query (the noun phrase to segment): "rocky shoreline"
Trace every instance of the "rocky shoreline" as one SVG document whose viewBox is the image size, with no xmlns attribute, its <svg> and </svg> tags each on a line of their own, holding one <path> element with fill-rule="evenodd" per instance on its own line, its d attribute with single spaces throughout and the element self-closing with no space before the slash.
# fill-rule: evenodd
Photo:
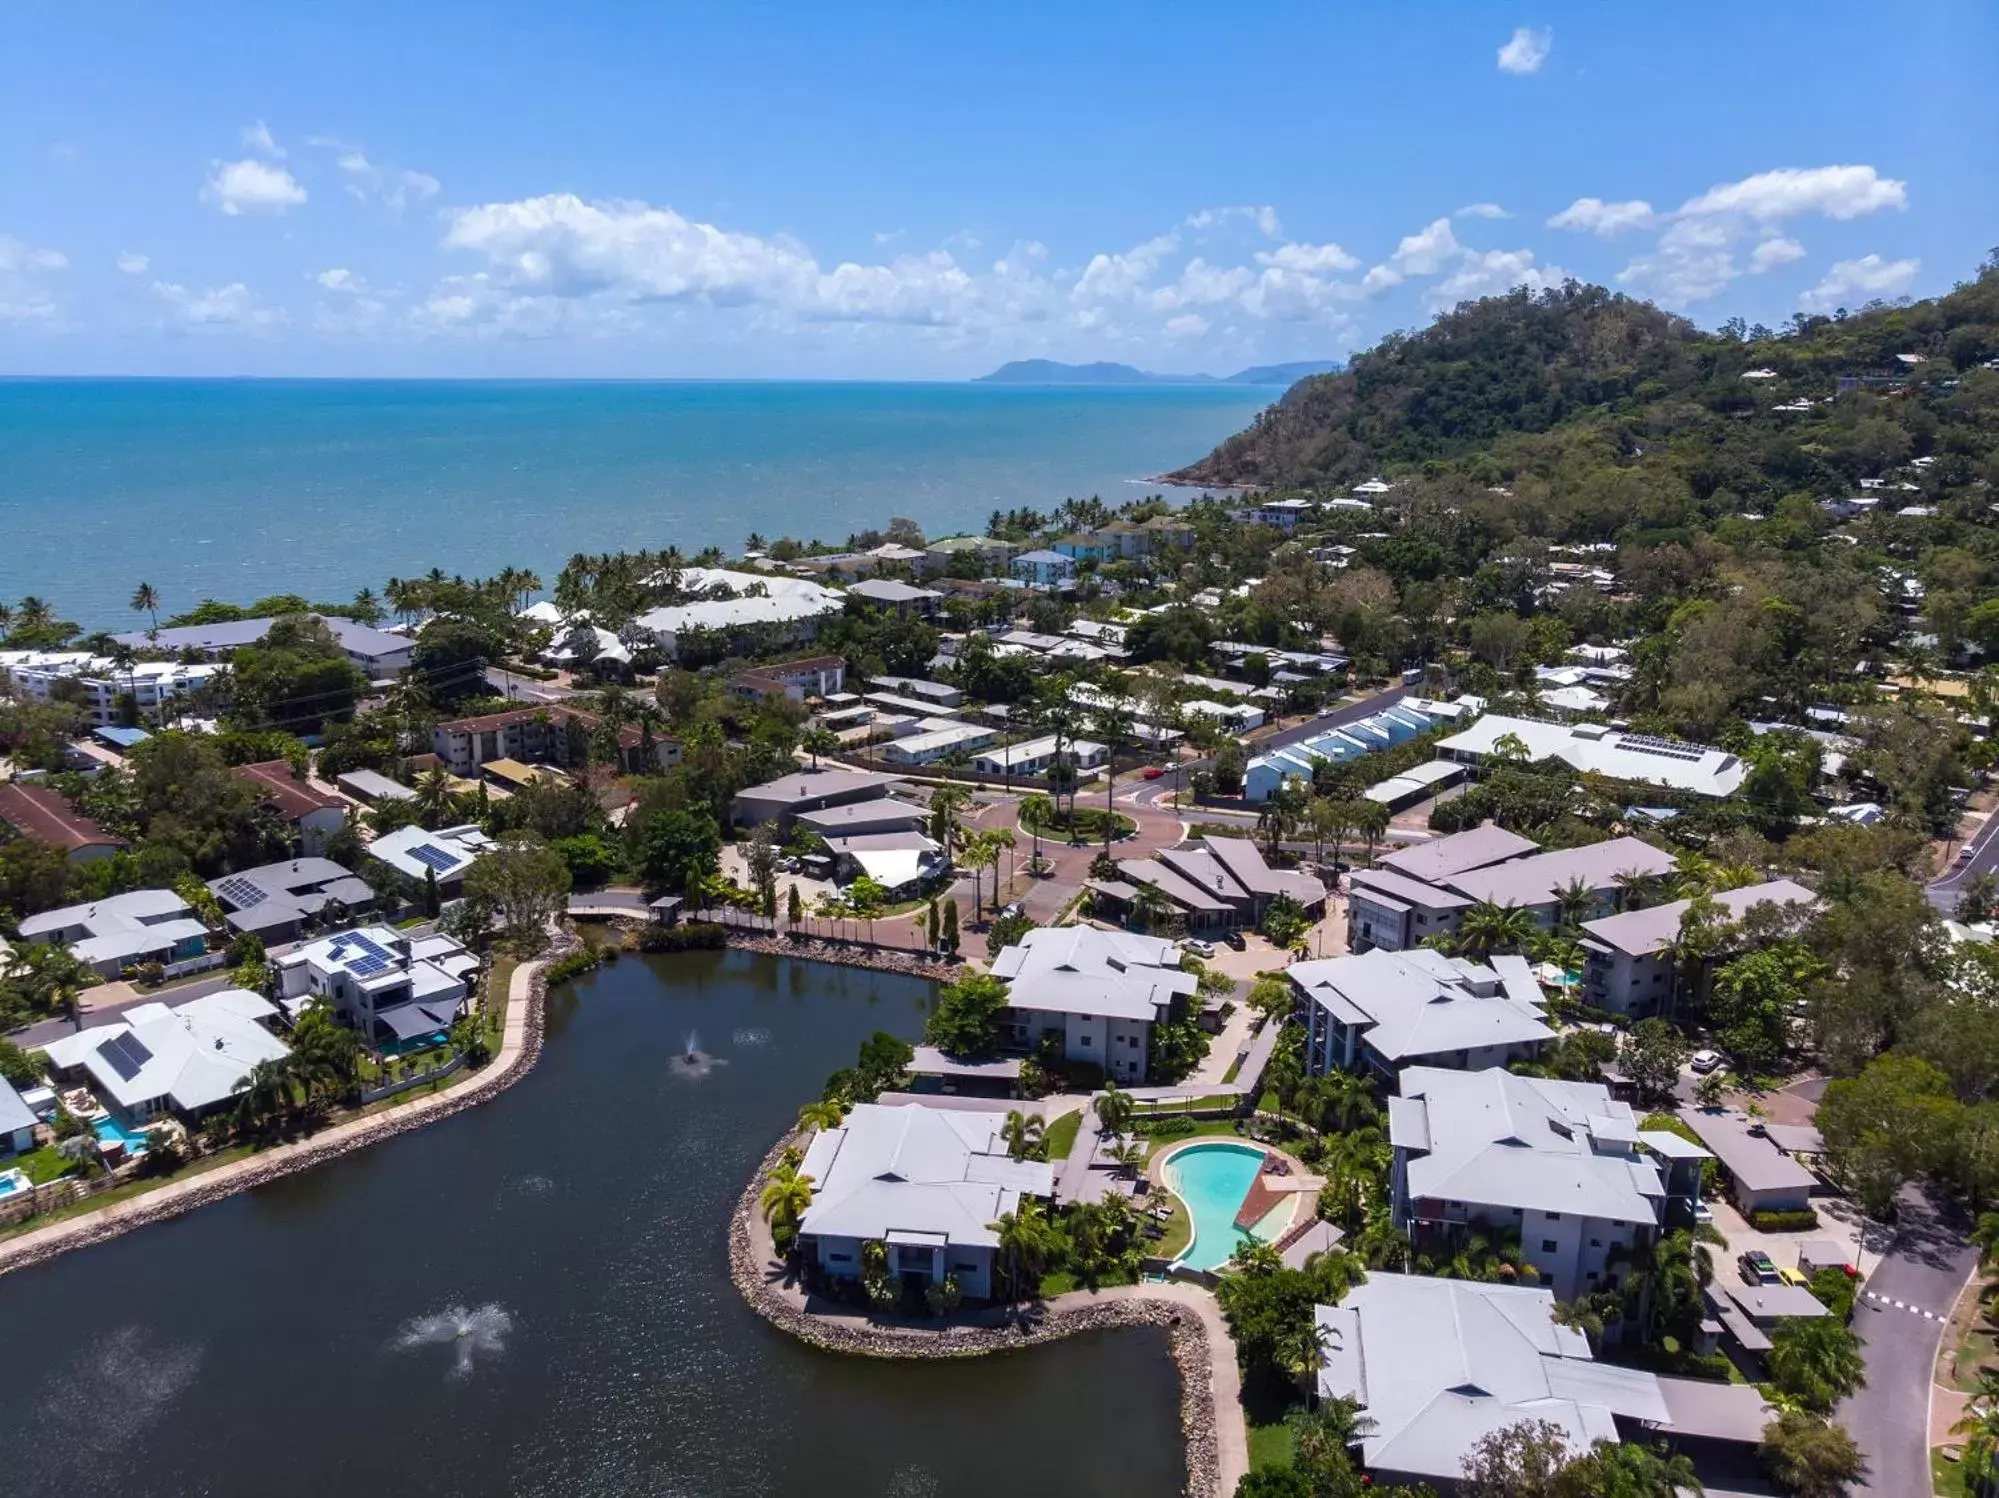
<svg viewBox="0 0 1999 1498">
<path fill-rule="evenodd" d="M 964 975 L 965 968 L 931 961 L 917 953 L 898 949 L 856 946 L 814 938 L 793 938 L 728 928 L 727 941 L 730 947 L 780 957 L 788 957 L 909 975 L 946 983 Z"/>
<path fill-rule="evenodd" d="M 829 1352 L 880 1358 L 956 1359 L 1014 1351 L 1087 1332 L 1142 1326 L 1165 1327 L 1181 1382 L 1181 1425 L 1186 1448 L 1188 1498 L 1223 1498 L 1215 1410 L 1212 1398 L 1211 1359 L 1215 1354 L 1203 1323 L 1185 1306 L 1164 1297 L 1131 1296 L 995 1318 L 991 1312 L 945 1321 L 894 1323 L 861 1317 L 837 1318 L 809 1313 L 768 1276 L 758 1250 L 757 1222 L 762 1184 L 797 1135 L 786 1135 L 765 1155 L 740 1197 L 729 1228 L 731 1278 L 750 1307 L 780 1329 L 810 1345 Z"/>
<path fill-rule="evenodd" d="M 72 1229 L 41 1243 L 29 1244 L 25 1237 L 13 1246 L 0 1242 L 0 1274 L 33 1267 L 65 1253 L 183 1214 L 303 1170 L 311 1169 L 388 1138 L 417 1129 L 491 1100 L 530 1071 L 539 1057 L 544 1035 L 548 961 L 562 950 L 558 948 L 533 964 L 525 995 L 520 1050 L 451 1088 L 380 1114 L 338 1125 L 320 1137 L 278 1147 L 282 1152 L 216 1168 L 212 1178 L 196 1177 L 179 1190 L 171 1182 L 129 1204 L 118 1203 L 52 1226 Z"/>
</svg>

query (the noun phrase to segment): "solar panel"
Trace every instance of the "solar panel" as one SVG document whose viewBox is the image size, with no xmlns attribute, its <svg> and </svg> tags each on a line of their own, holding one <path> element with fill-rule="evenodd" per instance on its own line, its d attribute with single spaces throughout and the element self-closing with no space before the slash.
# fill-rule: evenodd
<svg viewBox="0 0 1999 1498">
<path fill-rule="evenodd" d="M 358 933 L 350 933 L 346 940 L 366 956 L 387 960 L 390 954 L 370 938 Z"/>
<path fill-rule="evenodd" d="M 239 876 L 233 876 L 219 882 L 216 889 L 220 895 L 240 910 L 252 908 L 268 898 L 268 892 L 254 882 Z"/>
<path fill-rule="evenodd" d="M 152 1057 L 150 1050 L 128 1031 L 111 1038 L 99 1047 L 99 1053 L 123 1081 L 131 1081 Z"/>
<path fill-rule="evenodd" d="M 458 856 L 439 848 L 427 845 L 418 845 L 409 850 L 411 856 L 430 868 L 439 872 L 444 872 L 453 868 L 461 861 Z"/>
<path fill-rule="evenodd" d="M 369 977 L 386 970 L 392 965 L 386 957 L 371 955 L 364 957 L 350 965 L 349 972 L 356 977 Z"/>
</svg>

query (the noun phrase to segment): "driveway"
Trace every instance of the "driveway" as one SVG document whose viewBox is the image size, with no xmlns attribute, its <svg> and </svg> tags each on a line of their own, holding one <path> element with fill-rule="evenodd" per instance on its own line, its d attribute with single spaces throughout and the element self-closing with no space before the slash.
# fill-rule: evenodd
<svg viewBox="0 0 1999 1498">
<path fill-rule="evenodd" d="M 1868 1461 L 1868 1473 L 1855 1490 L 1903 1497 L 1931 1492 L 1928 1443 L 1933 1376 L 1943 1334 L 1956 1300 L 1976 1266 L 1976 1251 L 1965 1241 L 1965 1223 L 1949 1213 L 1946 1205 L 1912 1187 L 1904 1193 L 1901 1213 L 1878 1263 L 1869 1258 L 1861 1264 L 1866 1287 L 1854 1313 L 1853 1327 L 1863 1338 L 1867 1384 L 1842 1404 L 1838 1414 Z M 1877 1227 L 1869 1236 L 1869 1252 L 1876 1244 Z"/>
<path fill-rule="evenodd" d="M 1952 863 L 1945 873 L 1926 886 L 1925 892 L 1932 905 L 1946 916 L 1953 916 L 1964 883 L 1978 874 L 1999 874 L 1999 815 L 1988 815 L 1982 826 L 1975 831 L 1965 845 L 1971 850 L 1970 854 Z"/>
</svg>

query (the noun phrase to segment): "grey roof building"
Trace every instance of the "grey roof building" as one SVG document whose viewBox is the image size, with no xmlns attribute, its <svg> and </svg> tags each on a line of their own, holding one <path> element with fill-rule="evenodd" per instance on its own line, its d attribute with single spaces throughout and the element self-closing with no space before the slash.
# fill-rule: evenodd
<svg viewBox="0 0 1999 1498">
<path fill-rule="evenodd" d="M 906 783 L 904 777 L 887 773 L 830 767 L 802 770 L 737 793 L 731 811 L 737 823 L 751 827 L 775 819 L 786 832 L 800 813 L 887 797 L 891 787 Z"/>
<path fill-rule="evenodd" d="M 1810 1192 L 1817 1183 L 1815 1174 L 1779 1149 L 1770 1139 L 1751 1132 L 1753 1125 L 1744 1115 L 1687 1107 L 1680 1114 L 1722 1166 L 1729 1179 L 1731 1197 L 1745 1213 L 1763 1211 L 1799 1211 L 1808 1208 Z"/>
<path fill-rule="evenodd" d="M 1387 868 L 1355 869 L 1349 876 L 1349 949 L 1361 953 L 1376 948 L 1397 951 L 1419 946 L 1426 937 L 1455 932 L 1462 913 L 1474 903 L 1469 897 L 1447 888 Z"/>
<path fill-rule="evenodd" d="M 1457 833 L 1410 845 L 1377 858 L 1377 866 L 1416 879 L 1435 883 L 1468 870 L 1539 852 L 1537 844 L 1492 822 Z"/>
<path fill-rule="evenodd" d="M 1286 971 L 1299 997 L 1307 1026 L 1306 1066 L 1310 1074 L 1367 1067 L 1390 1077 L 1409 1064 L 1481 1068 L 1533 1057 L 1554 1033 L 1543 1019 L 1541 991 L 1523 958 L 1502 956 L 1485 966 L 1424 947 L 1402 952 L 1378 951 L 1295 964 Z"/>
<path fill-rule="evenodd" d="M 325 858 L 307 857 L 243 870 L 209 882 L 208 887 L 220 900 L 232 931 L 253 932 L 268 941 L 293 939 L 331 902 L 358 909 L 372 905 L 376 896 L 370 886 L 343 866 Z"/>
<path fill-rule="evenodd" d="M 1606 905 L 1619 890 L 1620 877 L 1633 873 L 1654 879 L 1675 871 L 1674 858 L 1637 838 L 1627 836 L 1574 848 L 1561 849 L 1460 872 L 1439 881 L 1477 901 L 1529 909 L 1544 919 L 1552 916 L 1558 892 L 1578 882 L 1590 890 L 1600 905 Z"/>
<path fill-rule="evenodd" d="M 1583 923 L 1583 995 L 1595 1007 L 1622 1013 L 1648 1014 L 1669 1007 L 1677 975 L 1670 951 L 1691 902 L 1682 900 L 1607 916 Z M 1789 880 L 1781 879 L 1718 893 L 1712 898 L 1728 919 L 1739 920 L 1756 907 L 1770 905 L 1792 907 L 1800 921 L 1818 903 L 1815 893 Z"/>
<path fill-rule="evenodd" d="M 192 650 L 215 659 L 261 641 L 278 619 L 269 617 L 205 625 L 164 628 L 152 633 L 141 631 L 112 636 L 119 643 L 134 649 Z M 307 615 L 325 625 L 352 663 L 373 675 L 401 672 L 410 665 L 412 641 L 409 637 L 384 631 L 335 615 Z"/>
</svg>

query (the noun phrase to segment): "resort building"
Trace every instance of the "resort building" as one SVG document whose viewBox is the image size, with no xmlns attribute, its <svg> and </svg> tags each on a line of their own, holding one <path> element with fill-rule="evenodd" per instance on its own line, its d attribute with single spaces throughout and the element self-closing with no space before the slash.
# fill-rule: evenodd
<svg viewBox="0 0 1999 1498">
<path fill-rule="evenodd" d="M 1474 903 L 1468 896 L 1380 867 L 1354 870 L 1348 875 L 1349 895 L 1348 939 L 1350 952 L 1361 953 L 1376 949 L 1399 951 L 1417 947 L 1428 937 L 1455 933 L 1462 913 Z"/>
<path fill-rule="evenodd" d="M 1075 560 L 1057 551 L 1045 548 L 1026 552 L 1013 558 L 1008 566 L 1012 576 L 1033 586 L 1055 587 L 1073 580 L 1076 568 Z"/>
<path fill-rule="evenodd" d="M 321 918 L 371 907 L 376 897 L 371 887 L 340 864 L 316 856 L 241 870 L 209 882 L 208 887 L 222 905 L 231 931 L 255 934 L 269 946 L 296 939 Z"/>
<path fill-rule="evenodd" d="M 1770 1138 L 1766 1127 L 1733 1112 L 1688 1108 L 1680 1114 L 1719 1163 L 1725 1177 L 1730 1198 L 1744 1214 L 1760 1212 L 1800 1212 L 1806 1210 L 1819 1178 Z"/>
<path fill-rule="evenodd" d="M 830 767 L 803 769 L 758 786 L 746 788 L 735 796 L 731 810 L 732 820 L 741 827 L 754 827 L 768 821 L 776 821 L 780 833 L 788 836 L 796 819 L 806 812 L 887 798 L 891 788 L 906 784 L 904 777 L 888 773 Z"/>
<path fill-rule="evenodd" d="M 377 1047 L 419 1041 L 449 1029 L 462 1012 L 479 960 L 450 938 L 439 935 L 415 938 L 385 926 L 377 925 L 325 937 L 277 958 L 275 964 L 286 1009 L 295 1015 L 316 998 L 329 1002 L 339 1020 L 357 1030 L 368 1043 Z"/>
<path fill-rule="evenodd" d="M 135 661 L 128 665 L 88 652 L 52 651 L 0 651 L 0 677 L 10 681 L 18 695 L 40 702 L 49 702 L 58 683 L 68 682 L 83 693 L 82 709 L 94 726 L 105 727 L 121 722 L 121 700 L 130 697 L 134 714 L 143 721 L 159 722 L 172 703 L 222 674 L 222 667 L 209 663 L 188 664 L 176 661 Z"/>
<path fill-rule="evenodd" d="M 113 635 L 114 642 L 137 651 L 194 652 L 210 660 L 225 660 L 243 647 L 258 644 L 278 621 L 275 617 L 192 626 L 174 627 Z M 411 663 L 412 639 L 337 616 L 310 614 L 303 616 L 324 624 L 351 663 L 375 680 L 406 672 Z"/>
<path fill-rule="evenodd" d="M 1405 1067 L 1416 1065 L 1476 1070 L 1534 1058 L 1555 1034 L 1543 1017 L 1543 997 L 1523 957 L 1499 955 L 1488 967 L 1421 947 L 1401 952 L 1383 950 L 1295 964 L 1287 970 L 1307 1029 L 1306 1070 L 1310 1075 L 1367 1069 L 1392 1080 Z"/>
<path fill-rule="evenodd" d="M 1607 916 L 1584 923 L 1582 945 L 1585 957 L 1581 993 L 1585 1002 L 1596 1009 L 1642 1016 L 1670 1010 L 1675 996 L 1675 965 L 1672 949 L 1679 935 L 1682 918 L 1693 902 L 1682 900 Z M 1738 921 L 1754 908 L 1771 905 L 1793 909 L 1800 919 L 1818 904 L 1816 894 L 1793 881 L 1781 879 L 1716 893 L 1712 898 L 1727 920 Z"/>
<path fill-rule="evenodd" d="M 930 542 L 925 548 L 922 569 L 925 575 L 933 576 L 945 571 L 962 558 L 976 558 L 980 565 L 993 570 L 1003 567 L 1015 548 L 1011 543 L 993 538 L 960 536 Z"/>
<path fill-rule="evenodd" d="M 102 977 L 115 979 L 127 968 L 154 961 L 165 965 L 172 977 L 182 964 L 198 965 L 207 951 L 208 930 L 181 897 L 170 890 L 144 889 L 108 896 L 98 901 L 50 910 L 21 920 L 18 933 L 24 941 L 60 945 Z"/>
<path fill-rule="evenodd" d="M 861 1275 L 864 1244 L 884 1244 L 888 1274 L 903 1284 L 941 1284 L 951 1277 L 968 1300 L 995 1296 L 998 1237 L 993 1225 L 1028 1200 L 1053 1196 L 1053 1167 L 1045 1162 L 1012 1160 L 1004 1142 L 1005 1113 L 935 1108 L 913 1103 L 899 1105 L 857 1104 L 840 1126 L 814 1134 L 799 1171 L 813 1182 L 813 1199 L 799 1226 L 799 1239 L 805 1258 L 831 1279 L 856 1279 Z"/>
<path fill-rule="evenodd" d="M 61 794 L 44 786 L 26 784 L 18 781 L 0 783 L 0 821 L 20 836 L 44 842 L 61 850 L 70 864 L 80 864 L 111 856 L 125 846 L 124 840 L 109 833 L 95 821 L 75 811 Z"/>
<path fill-rule="evenodd" d="M 1637 1119 L 1628 1104 L 1612 1100 L 1605 1085 L 1518 1076 L 1497 1066 L 1470 1072 L 1412 1065 L 1401 1073 L 1399 1095 L 1388 1098 L 1392 1163 L 1391 1186 L 1393 1219 L 1422 1253 L 1448 1249 L 1474 1228 L 1493 1234 L 1518 1234 L 1522 1257 L 1564 1301 L 1620 1282 L 1614 1256 L 1647 1241 L 1660 1222 L 1667 1190 L 1657 1162 L 1640 1148 Z"/>
<path fill-rule="evenodd" d="M 1352 1400 L 1364 1418 L 1361 1452 L 1366 1472 L 1378 1484 L 1426 1484 L 1451 1492 L 1463 1475 L 1465 1460 L 1485 1437 L 1523 1421 L 1555 1424 L 1578 1456 L 1599 1441 L 1617 1443 L 1672 1421 L 1658 1378 L 1649 1372 L 1595 1363 L 1584 1333 L 1554 1320 L 1555 1295 L 1545 1288 L 1485 1283 L 1376 1271 L 1348 1292 L 1340 1305 L 1315 1308 L 1325 1354 L 1315 1382 L 1318 1398 Z"/>
<path fill-rule="evenodd" d="M 888 832 L 922 832 L 930 823 L 931 815 L 927 807 L 888 796 L 830 806 L 800 813 L 795 818 L 795 827 L 827 839 Z"/>
<path fill-rule="evenodd" d="M 1008 983 L 1008 1007 L 1001 1017 L 1003 1038 L 1012 1049 L 1032 1050 L 1047 1033 L 1059 1036 L 1064 1059 L 1098 1064 L 1107 1077 L 1127 1085 L 1145 1082 L 1151 1026 L 1172 1016 L 1174 1006 L 1196 991 L 1195 977 L 1179 969 L 1179 952 L 1167 940 L 1077 926 L 1036 929 L 995 957 L 990 973 Z"/>
<path fill-rule="evenodd" d="M 1313 920 L 1323 914 L 1327 891 L 1317 878 L 1292 871 L 1271 869 L 1253 842 L 1243 838 L 1209 837 L 1188 848 L 1162 850 L 1151 859 L 1118 860 L 1118 880 L 1088 880 L 1098 911 L 1114 919 L 1131 920 L 1147 902 L 1172 912 L 1192 933 L 1253 927 L 1261 923 L 1272 902 L 1280 896 L 1292 899 Z M 1145 888 L 1155 893 L 1149 902 L 1138 893 Z"/>
<path fill-rule="evenodd" d="M 912 897 L 948 871 L 949 864 L 939 845 L 918 829 L 825 836 L 826 846 L 835 859 L 835 879 L 843 884 L 864 875 L 897 900 Z"/>
<path fill-rule="evenodd" d="M 998 730 L 990 727 L 947 720 L 926 720 L 918 733 L 888 741 L 880 746 L 879 753 L 882 759 L 890 763 L 917 766 L 931 764 L 959 752 L 969 753 L 993 743 L 999 736 Z"/>
<path fill-rule="evenodd" d="M 854 583 L 846 589 L 846 597 L 859 603 L 921 618 L 935 617 L 945 596 L 939 592 L 890 578 L 868 578 Z"/>
<path fill-rule="evenodd" d="M 346 823 L 347 805 L 340 798 L 319 790 L 294 773 L 285 759 L 236 766 L 231 773 L 251 786 L 256 795 L 292 828 L 296 846 L 307 855 L 321 854 L 327 842 Z"/>
<path fill-rule="evenodd" d="M 1415 843 L 1376 857 L 1375 865 L 1409 878 L 1435 884 L 1444 882 L 1459 873 L 1540 852 L 1539 844 L 1490 822 L 1458 833 Z"/>
<path fill-rule="evenodd" d="M 1554 925 L 1562 893 L 1580 886 L 1590 894 L 1591 906 L 1584 914 L 1590 918 L 1611 913 L 1636 881 L 1656 880 L 1673 873 L 1677 867 L 1671 855 L 1637 838 L 1626 836 L 1573 848 L 1561 849 L 1458 872 L 1439 882 L 1476 902 L 1527 910 L 1542 927 Z"/>
<path fill-rule="evenodd" d="M 224 1105 L 243 1091 L 256 1064 L 285 1059 L 290 1048 L 266 1027 L 279 1013 L 267 999 L 243 989 L 228 989 L 172 1007 L 162 1003 L 141 1004 L 123 1012 L 118 1022 L 86 1029 L 50 1042 L 45 1049 L 52 1070 L 59 1078 L 86 1081 L 108 1111 L 128 1126 L 171 1114 L 190 1122 Z"/>
<path fill-rule="evenodd" d="M 592 741 L 602 722 L 596 715 L 569 707 L 542 705 L 441 722 L 434 728 L 432 748 L 440 763 L 455 774 L 469 778 L 487 764 L 500 760 L 569 766 L 587 763 Z M 618 728 L 619 768 L 626 773 L 650 773 L 680 764 L 680 743 L 671 737 L 649 736 L 642 727 L 627 724 Z"/>
<path fill-rule="evenodd" d="M 844 608 L 843 594 L 814 581 L 772 574 L 745 573 L 688 567 L 679 573 L 680 585 L 685 592 L 728 595 L 654 609 L 639 615 L 628 628 L 628 638 L 653 644 L 671 658 L 678 655 L 680 637 L 689 632 L 725 636 L 731 654 L 750 654 L 810 643 L 824 619 Z"/>
<path fill-rule="evenodd" d="M 1243 796 L 1247 802 L 1263 802 L 1286 781 L 1299 780 L 1309 784 L 1320 764 L 1340 764 L 1359 759 L 1377 750 L 1396 746 L 1470 716 L 1473 708 L 1461 703 L 1445 703 L 1410 697 L 1372 715 L 1255 756 L 1246 767 Z"/>
<path fill-rule="evenodd" d="M 822 655 L 800 660 L 781 662 L 740 671 L 729 677 L 728 688 L 733 694 L 747 699 L 780 698 L 802 704 L 809 698 L 827 698 L 845 691 L 846 661 L 840 656 Z"/>
<path fill-rule="evenodd" d="M 369 856 L 423 886 L 434 878 L 441 897 L 448 899 L 461 895 L 464 873 L 494 843 L 477 824 L 465 824 L 429 831 L 412 824 L 380 836 L 367 846 Z"/>
<path fill-rule="evenodd" d="M 1438 756 L 1476 767 L 1505 756 L 1499 753 L 1502 739 L 1511 741 L 1506 747 L 1524 752 L 1524 763 L 1554 758 L 1579 773 L 1599 775 L 1622 781 L 1657 785 L 1692 794 L 1718 798 L 1732 795 L 1740 786 L 1747 770 L 1737 755 L 1718 748 L 1621 731 L 1590 723 L 1569 724 L 1488 713 L 1467 729 L 1438 742 Z"/>
</svg>

